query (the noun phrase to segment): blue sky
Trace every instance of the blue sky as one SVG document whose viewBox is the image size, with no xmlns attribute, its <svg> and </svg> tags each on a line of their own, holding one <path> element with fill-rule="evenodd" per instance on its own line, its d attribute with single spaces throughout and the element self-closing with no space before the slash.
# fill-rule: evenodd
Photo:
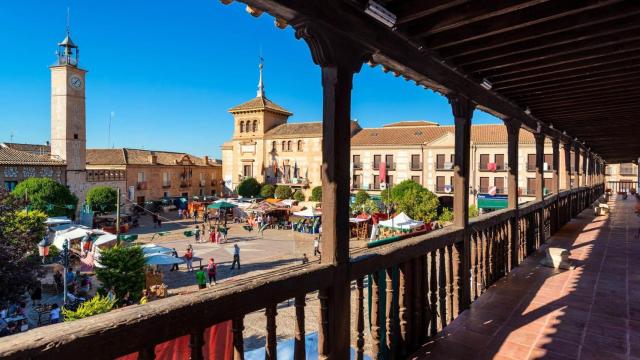
<svg viewBox="0 0 640 360">
<path fill-rule="evenodd" d="M 292 121 L 319 121 L 322 114 L 320 70 L 312 61 L 306 43 L 295 39 L 292 29 L 280 30 L 273 25 L 273 18 L 266 13 L 257 19 L 249 15 L 242 4 L 235 2 L 226 7 L 216 0 L 154 1 L 20 0 L 0 3 L 0 33 L 4 34 L 4 54 L 0 58 L 0 141 L 9 141 L 12 133 L 14 142 L 43 143 L 50 138 L 50 79 L 48 66 L 55 61 L 56 43 L 64 38 L 67 6 L 71 8 L 71 28 L 73 41 L 80 47 L 80 64 L 88 71 L 86 83 L 88 147 L 131 147 L 160 150 L 182 151 L 194 154 L 220 156 L 220 145 L 232 136 L 232 120 L 228 108 L 255 97 L 258 74 L 257 66 L 260 47 L 265 59 L 265 87 L 267 97 L 294 113 Z M 374 127 L 394 121 L 424 119 L 450 125 L 452 121 L 450 109 L 444 97 L 366 65 L 354 80 L 352 115 L 365 127 Z M 476 111 L 473 123 L 491 123 L 500 121 L 490 115 Z M 108 144 L 107 135 L 108 122 L 111 111 L 116 114 L 111 128 L 112 144 Z"/>
</svg>

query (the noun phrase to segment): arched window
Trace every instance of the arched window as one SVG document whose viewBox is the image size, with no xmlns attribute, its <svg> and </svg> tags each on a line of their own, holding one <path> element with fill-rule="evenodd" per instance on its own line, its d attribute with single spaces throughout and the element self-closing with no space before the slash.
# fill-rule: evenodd
<svg viewBox="0 0 640 360">
<path fill-rule="evenodd" d="M 276 141 L 273 141 L 272 144 L 272 151 L 275 151 L 273 152 L 277 151 L 277 145 Z"/>
<path fill-rule="evenodd" d="M 241 121 L 240 124 L 239 131 L 240 133 L 244 132 L 244 121 Z"/>
<path fill-rule="evenodd" d="M 254 133 L 255 131 L 256 133 L 258 124 L 257 120 L 254 120 L 253 123 L 253 127 L 252 129 Z"/>
<path fill-rule="evenodd" d="M 281 145 L 281 149 L 282 151 L 286 151 L 286 141 L 282 141 Z"/>
<path fill-rule="evenodd" d="M 287 151 L 291 151 L 292 149 L 291 147 L 292 143 L 290 139 L 287 143 Z"/>
<path fill-rule="evenodd" d="M 303 152 L 303 142 L 302 140 L 298 140 L 297 145 L 297 151 L 301 152 L 302 150 Z"/>
</svg>

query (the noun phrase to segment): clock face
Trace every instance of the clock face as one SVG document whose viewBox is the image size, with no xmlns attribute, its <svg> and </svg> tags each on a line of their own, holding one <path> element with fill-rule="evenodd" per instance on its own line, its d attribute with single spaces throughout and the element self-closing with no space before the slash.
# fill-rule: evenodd
<svg viewBox="0 0 640 360">
<path fill-rule="evenodd" d="M 69 79 L 69 83 L 71 87 L 77 90 L 81 89 L 83 86 L 83 82 L 81 78 L 75 75 L 72 75 Z"/>
</svg>

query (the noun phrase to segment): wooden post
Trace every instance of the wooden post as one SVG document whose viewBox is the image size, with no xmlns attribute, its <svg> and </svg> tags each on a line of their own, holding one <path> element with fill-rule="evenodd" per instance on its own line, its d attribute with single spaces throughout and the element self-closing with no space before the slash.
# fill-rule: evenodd
<svg viewBox="0 0 640 360">
<path fill-rule="evenodd" d="M 232 323 L 233 343 L 234 351 L 233 360 L 244 360 L 244 350 L 243 337 L 244 323 L 243 325 L 244 316 L 240 316 L 232 319 Z"/>
<path fill-rule="evenodd" d="M 540 201 L 544 199 L 544 191 L 543 193 L 544 185 L 544 171 L 543 167 L 544 159 L 544 149 L 545 135 L 542 133 L 535 133 L 534 136 L 535 140 L 536 152 L 536 163 L 535 167 L 536 177 L 536 187 L 535 192 L 536 200 Z"/>
<path fill-rule="evenodd" d="M 296 297 L 295 298 L 295 305 L 296 321 L 295 334 L 294 357 L 295 360 L 302 360 L 306 359 L 305 331 L 305 295 L 301 295 Z"/>
<path fill-rule="evenodd" d="M 191 360 L 203 360 L 204 358 L 203 354 L 204 336 L 204 329 L 196 329 L 190 333 L 190 342 L 189 347 L 190 345 Z"/>
<path fill-rule="evenodd" d="M 350 161 L 351 117 L 351 97 L 353 74 L 359 71 L 362 65 L 370 56 L 370 52 L 359 45 L 351 42 L 342 34 L 336 33 L 322 24 L 306 19 L 289 23 L 296 29 L 295 37 L 304 39 L 309 46 L 314 63 L 321 66 L 323 93 L 323 130 L 322 149 L 323 153 L 322 178 L 323 195 L 322 204 L 322 232 L 321 237 L 322 263 L 335 265 L 335 269 L 332 286 L 321 291 L 326 312 L 326 319 L 321 317 L 319 329 L 319 359 L 345 359 L 349 357 L 350 347 L 350 310 L 351 299 L 349 275 L 349 234 Z"/>
<path fill-rule="evenodd" d="M 569 143 L 563 143 L 564 154 L 565 160 L 564 179 L 565 179 L 564 189 L 571 189 L 571 159 L 570 161 L 571 155 L 571 144 Z"/>
<path fill-rule="evenodd" d="M 583 149 L 582 158 L 583 159 L 582 164 L 582 185 L 585 186 L 589 186 L 588 181 L 587 183 L 588 169 L 588 165 L 589 151 Z"/>
<path fill-rule="evenodd" d="M 357 300 L 357 315 L 356 324 L 357 330 L 356 353 L 356 360 L 364 360 L 364 346 L 365 342 L 364 337 L 364 293 L 363 278 L 361 277 L 356 280 L 357 294 L 356 292 Z"/>
<path fill-rule="evenodd" d="M 580 149 L 579 145 L 576 141 L 574 144 L 574 157 L 575 161 L 574 165 L 575 185 L 576 188 L 578 188 L 582 185 L 580 181 Z"/>
<path fill-rule="evenodd" d="M 267 332 L 266 339 L 266 343 L 265 360 L 277 360 L 277 343 L 276 326 L 277 304 L 273 304 L 268 306 L 265 311 L 266 319 L 266 328 Z"/>
<path fill-rule="evenodd" d="M 468 224 L 469 206 L 469 185 L 471 121 L 475 105 L 471 100 L 460 94 L 449 94 L 448 98 L 454 116 L 455 128 L 454 186 L 454 225 L 459 227 L 466 228 Z M 457 252 L 456 261 L 453 265 L 453 271 L 457 283 L 453 286 L 457 289 L 457 308 L 460 313 L 470 306 L 470 258 L 471 254 L 470 243 L 470 232 L 464 231 L 462 242 L 455 244 Z"/>
<path fill-rule="evenodd" d="M 519 142 L 519 135 L 521 128 L 521 122 L 515 119 L 505 119 L 504 122 L 507 129 L 508 141 L 508 182 L 507 186 L 508 192 L 508 207 L 515 210 L 514 216 L 511 220 L 510 231 L 510 242 L 509 269 L 513 269 L 518 265 L 519 261 L 518 248 L 519 250 L 518 208 L 518 180 L 519 158 L 518 154 Z"/>
<path fill-rule="evenodd" d="M 560 189 L 560 181 L 559 177 L 560 173 L 560 160 L 559 139 L 555 136 L 552 140 L 553 161 L 552 168 L 552 178 L 553 176 L 552 185 L 553 187 L 552 192 L 557 195 Z"/>
</svg>

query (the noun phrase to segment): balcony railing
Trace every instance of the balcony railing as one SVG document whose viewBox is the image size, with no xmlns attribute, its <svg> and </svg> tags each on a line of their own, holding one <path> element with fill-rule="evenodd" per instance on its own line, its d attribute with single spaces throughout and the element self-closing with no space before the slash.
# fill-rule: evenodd
<svg viewBox="0 0 640 360">
<path fill-rule="evenodd" d="M 147 190 L 147 182 L 145 181 L 141 181 L 143 182 L 137 182 L 136 187 L 137 190 Z"/>
<path fill-rule="evenodd" d="M 507 189 L 505 188 L 501 188 L 497 187 L 496 190 L 496 194 L 505 194 L 507 193 Z M 479 187 L 479 193 L 489 193 L 489 190 L 492 188 L 490 187 Z"/>
<path fill-rule="evenodd" d="M 362 189 L 362 183 L 353 183 L 352 186 L 353 189 Z"/>
<path fill-rule="evenodd" d="M 288 306 L 295 307 L 294 359 L 304 358 L 306 298 L 317 291 L 319 324 L 318 349 L 321 358 L 328 357 L 329 341 L 342 341 L 347 349 L 351 344 L 358 355 L 363 354 L 365 341 L 375 350 L 386 346 L 380 339 L 391 338 L 391 349 L 400 359 L 434 337 L 485 291 L 536 250 L 553 234 L 603 193 L 603 185 L 590 188 L 579 188 L 527 203 L 519 208 L 516 231 L 510 231 L 517 212 L 512 209 L 499 210 L 469 220 L 469 226 L 464 229 L 452 226 L 426 233 L 408 234 L 395 243 L 351 251 L 347 266 L 313 263 L 292 266 L 222 284 L 190 294 L 173 296 L 148 304 L 131 306 L 87 318 L 34 329 L 0 342 L 0 353 L 7 359 L 38 358 L 74 358 L 90 349 L 100 349 L 91 353 L 91 359 L 110 359 L 136 353 L 140 359 L 153 358 L 155 345 L 178 338 L 189 343 L 190 358 L 202 360 L 206 330 L 212 325 L 222 323 L 231 327 L 233 350 L 237 355 L 244 352 L 244 316 L 255 311 L 264 310 L 266 317 L 264 328 L 267 358 L 275 358 L 277 339 L 276 328 L 277 312 Z M 355 293 L 355 299 L 345 316 L 352 316 L 355 334 L 348 343 L 350 328 L 334 332 L 340 324 L 349 324 L 349 319 L 337 318 L 330 312 L 353 295 L 350 289 Z M 370 288 L 372 336 L 365 329 L 365 277 L 370 276 Z M 340 276 L 346 277 L 341 291 L 331 290 Z M 395 299 L 384 307 L 379 304 L 386 299 Z M 486 257 L 486 249 L 494 249 L 493 256 Z M 384 318 L 387 325 L 379 328 Z M 399 339 L 417 339 L 403 342 Z"/>
<path fill-rule="evenodd" d="M 447 162 L 440 164 L 436 163 L 436 167 L 435 165 L 436 171 L 449 171 L 453 170 L 453 166 L 454 167 L 452 162 Z"/>
<path fill-rule="evenodd" d="M 423 169 L 422 164 L 422 162 L 414 163 L 412 162 L 410 166 L 410 169 L 413 171 L 419 171 Z"/>
<path fill-rule="evenodd" d="M 506 166 L 502 163 L 478 163 L 478 167 L 479 171 L 488 172 L 501 172 L 506 171 Z"/>
<path fill-rule="evenodd" d="M 354 162 L 353 164 L 353 168 L 359 170 L 361 170 L 363 165 L 362 164 L 361 162 Z"/>
<path fill-rule="evenodd" d="M 394 162 L 390 162 L 392 163 L 386 163 L 386 169 L 391 171 L 395 171 L 396 169 L 396 163 Z"/>
<path fill-rule="evenodd" d="M 622 175 L 636 175 L 636 173 L 633 168 L 629 167 L 620 167 L 620 171 L 619 174 Z"/>
<path fill-rule="evenodd" d="M 170 188 L 171 186 L 171 182 L 169 181 L 165 181 L 164 183 L 163 181 L 162 187 L 165 188 Z"/>
<path fill-rule="evenodd" d="M 436 193 L 453 193 L 453 186 L 448 186 L 444 185 L 446 186 L 436 186 L 435 189 Z"/>
<path fill-rule="evenodd" d="M 200 180 L 199 182 L 199 186 L 201 187 L 205 187 L 206 185 L 206 180 Z"/>
<path fill-rule="evenodd" d="M 375 161 L 372 165 L 373 170 L 379 170 L 380 166 L 380 163 L 375 163 Z"/>
<path fill-rule="evenodd" d="M 180 188 L 188 188 L 192 186 L 192 184 L 191 180 L 181 180 L 180 183 Z"/>
</svg>

